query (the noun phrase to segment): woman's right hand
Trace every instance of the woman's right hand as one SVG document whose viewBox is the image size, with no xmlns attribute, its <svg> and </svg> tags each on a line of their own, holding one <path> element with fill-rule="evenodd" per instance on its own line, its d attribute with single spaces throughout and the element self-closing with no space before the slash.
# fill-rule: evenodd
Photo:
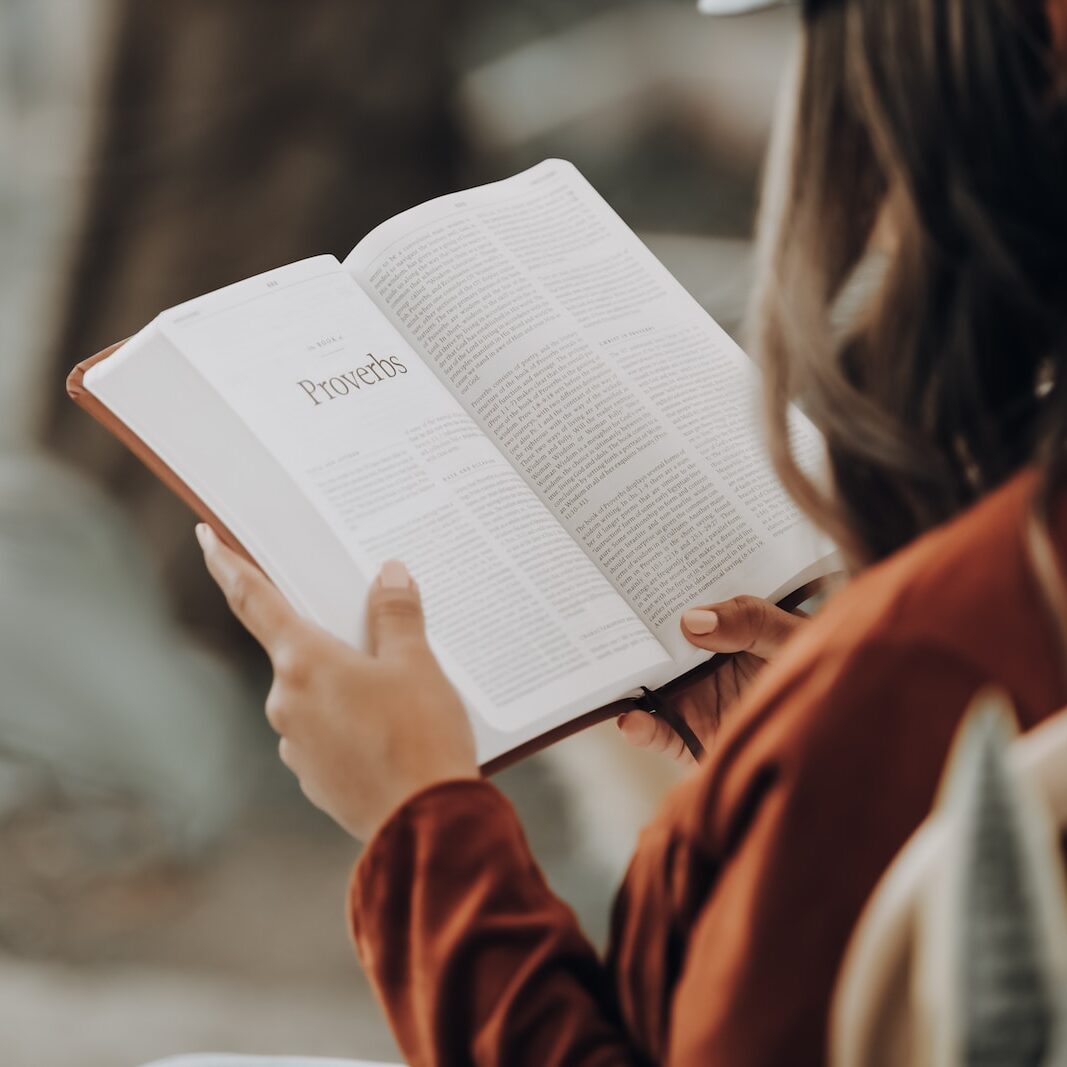
<svg viewBox="0 0 1067 1067">
<path fill-rule="evenodd" d="M 681 628 L 688 641 L 699 648 L 727 655 L 713 672 L 669 687 L 657 694 L 657 699 L 669 701 L 674 711 L 684 719 L 706 749 L 710 748 L 721 719 L 767 661 L 773 657 L 789 636 L 809 622 L 805 615 L 792 614 L 761 598 L 742 596 L 721 603 L 701 606 L 686 611 L 682 617 Z M 684 763 L 692 763 L 693 759 L 679 735 L 661 718 L 643 711 L 632 711 L 619 716 L 618 726 L 627 741 L 636 746 L 665 752 Z"/>
</svg>

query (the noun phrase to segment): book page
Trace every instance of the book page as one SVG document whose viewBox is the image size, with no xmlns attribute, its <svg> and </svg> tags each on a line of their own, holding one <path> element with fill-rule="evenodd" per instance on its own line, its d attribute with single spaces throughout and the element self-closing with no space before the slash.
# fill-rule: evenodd
<svg viewBox="0 0 1067 1067">
<path fill-rule="evenodd" d="M 350 606 L 346 623 L 338 626 L 336 609 L 326 620 L 346 640 L 358 640 L 366 587 L 385 558 L 401 558 L 410 566 L 423 594 L 431 643 L 482 729 L 478 753 L 483 761 L 559 722 L 624 694 L 667 657 L 663 649 L 468 415 L 332 257 L 322 257 L 255 277 L 166 312 L 157 319 L 158 330 L 226 404 L 230 422 L 242 422 L 327 528 L 314 537 L 285 535 L 296 510 L 291 500 L 275 513 L 270 563 L 286 589 L 285 573 L 293 564 L 315 572 L 328 583 L 332 566 Z M 257 463 L 240 473 L 262 499 L 279 493 L 277 473 L 269 463 Z M 172 394 L 166 404 L 188 404 L 183 436 L 206 405 Z M 259 558 L 255 536 L 236 514 L 231 528 Z M 143 382 L 139 391 L 139 421 L 153 427 L 164 417 L 159 411 L 146 418 Z M 354 586 L 351 567 L 338 566 L 335 542 L 364 580 Z M 199 471 L 194 489 L 213 480 L 211 471 Z M 232 488 L 221 503 L 222 512 L 234 512 Z M 215 454 L 216 466 L 227 467 L 230 456 Z M 216 428 L 201 424 L 198 434 L 214 436 Z M 95 393 L 107 384 L 86 381 Z"/>
<path fill-rule="evenodd" d="M 816 573 L 831 547 L 813 534 L 780 486 L 765 456 L 755 404 L 758 375 L 749 360 L 668 272 L 570 164 L 553 159 L 509 180 L 428 203 L 385 223 L 363 240 L 344 263 L 431 366 L 682 667 L 701 659 L 679 632 L 679 616 L 686 607 L 743 593 L 778 597 Z M 816 462 L 822 441 L 799 413 L 794 428 L 798 452 Z"/>
</svg>

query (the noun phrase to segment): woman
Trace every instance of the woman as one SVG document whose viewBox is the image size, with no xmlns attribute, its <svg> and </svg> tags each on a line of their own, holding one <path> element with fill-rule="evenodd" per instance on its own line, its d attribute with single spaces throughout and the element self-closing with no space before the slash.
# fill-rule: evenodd
<svg viewBox="0 0 1067 1067">
<path fill-rule="evenodd" d="M 979 686 L 994 681 L 1010 692 L 1026 728 L 1066 701 L 1056 560 L 1067 552 L 1067 505 L 1058 480 L 1067 434 L 1067 0 L 808 0 L 794 114 L 783 118 L 763 214 L 763 271 L 755 343 L 765 367 L 771 449 L 783 482 L 845 550 L 856 576 L 815 621 L 805 624 L 754 600 L 700 607 L 684 616 L 686 637 L 705 649 L 743 651 L 706 687 L 680 696 L 679 706 L 710 752 L 645 832 L 617 901 L 610 952 L 602 963 L 564 905 L 544 885 L 509 803 L 478 775 L 463 710 L 426 644 L 417 591 L 401 563 L 385 565 L 370 598 L 371 654 L 359 654 L 300 620 L 262 577 L 199 527 L 208 566 L 243 621 L 271 654 L 276 674 L 266 713 L 281 736 L 281 754 L 312 800 L 368 845 L 352 877 L 350 908 L 356 944 L 409 1061 L 420 1064 L 813 1064 L 822 1062 L 832 983 L 851 927 L 881 872 L 929 808 L 944 756 L 962 711 Z M 828 440 L 828 486 L 811 483 L 790 458 L 784 409 L 799 396 Z M 840 296 L 873 245 L 887 261 L 879 282 L 844 326 Z M 619 725 L 634 742 L 681 747 L 656 721 L 632 712 Z M 710 735 L 721 707 L 771 653 L 715 738 Z M 1027 550 L 1035 502 L 1043 525 Z"/>
</svg>

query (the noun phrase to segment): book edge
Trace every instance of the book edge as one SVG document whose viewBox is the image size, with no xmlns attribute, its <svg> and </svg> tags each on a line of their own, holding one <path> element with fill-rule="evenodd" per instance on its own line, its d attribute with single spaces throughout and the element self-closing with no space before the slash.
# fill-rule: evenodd
<svg viewBox="0 0 1067 1067">
<path fill-rule="evenodd" d="M 200 519 L 210 524 L 225 544 L 259 569 L 259 565 L 238 539 L 220 518 L 170 466 L 138 435 L 85 386 L 84 379 L 89 369 L 113 355 L 126 344 L 125 340 L 108 346 L 72 368 L 66 380 L 66 388 L 69 398 L 115 438 L 141 462 Z"/>
</svg>

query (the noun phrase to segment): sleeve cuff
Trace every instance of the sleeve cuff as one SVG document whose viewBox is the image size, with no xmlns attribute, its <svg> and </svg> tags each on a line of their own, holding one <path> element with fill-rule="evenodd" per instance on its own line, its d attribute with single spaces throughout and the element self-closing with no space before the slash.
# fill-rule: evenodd
<svg viewBox="0 0 1067 1067">
<path fill-rule="evenodd" d="M 417 839 L 429 837 L 441 840 L 455 834 L 466 835 L 476 829 L 488 836 L 505 823 L 505 833 L 519 842 L 525 842 L 517 817 L 509 801 L 497 788 L 485 779 L 469 778 L 438 782 L 412 794 L 382 824 L 368 842 L 352 870 L 347 897 L 347 915 L 349 934 L 361 956 L 365 959 L 370 947 L 361 935 L 362 917 L 375 913 L 374 901 L 390 897 L 390 883 L 409 884 L 414 875 L 412 868 L 413 852 L 418 852 Z"/>
</svg>

